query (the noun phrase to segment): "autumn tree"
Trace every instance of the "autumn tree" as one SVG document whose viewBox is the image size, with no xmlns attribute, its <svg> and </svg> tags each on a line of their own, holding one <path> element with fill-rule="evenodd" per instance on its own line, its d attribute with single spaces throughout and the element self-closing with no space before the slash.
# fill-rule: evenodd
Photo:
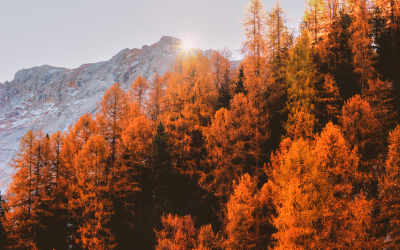
<svg viewBox="0 0 400 250">
<path fill-rule="evenodd" d="M 133 102 L 138 113 L 138 115 L 142 115 L 144 112 L 146 97 L 147 90 L 149 89 L 149 84 L 145 77 L 139 76 L 138 76 L 135 81 L 131 84 L 131 89 L 132 89 L 129 93 L 130 98 Z M 158 84 L 160 83 L 155 83 Z"/>
<path fill-rule="evenodd" d="M 327 180 L 321 176 L 316 163 L 316 157 L 312 151 L 312 146 L 306 141 L 301 138 L 292 142 L 289 138 L 282 141 L 280 150 L 272 157 L 272 167 L 271 178 L 273 189 L 272 189 L 275 194 L 274 202 L 277 210 L 277 216 L 273 222 L 277 229 L 277 233 L 273 235 L 276 240 L 276 249 L 294 249 L 299 248 L 310 249 L 315 247 L 315 240 L 314 238 L 315 226 L 323 209 L 323 202 L 322 197 L 324 196 L 322 188 L 327 186 Z"/>
<path fill-rule="evenodd" d="M 397 71 L 400 64 L 400 48 L 399 44 L 400 38 L 400 4 L 398 0 L 374 0 L 374 15 L 373 19 L 374 31 L 374 43 L 378 56 L 376 64 L 376 68 L 383 80 L 386 80 L 392 83 L 395 96 L 393 101 L 395 110 L 400 114 L 400 75 Z"/>
<path fill-rule="evenodd" d="M 231 65 L 228 57 L 232 57 L 232 53 L 226 48 L 221 51 L 213 51 L 211 55 L 211 69 L 213 76 L 213 80 L 215 85 L 218 92 L 218 103 L 217 109 L 223 107 L 227 108 L 229 106 L 229 102 L 232 97 L 231 80 Z M 226 57 L 222 54 L 225 54 L 227 57 Z"/>
<path fill-rule="evenodd" d="M 150 87 L 149 98 L 146 104 L 147 110 L 147 112 L 146 112 L 151 120 L 155 122 L 154 123 L 156 126 L 158 121 L 160 120 L 163 109 L 162 103 L 165 95 L 165 89 L 166 83 L 168 76 L 167 74 L 162 76 L 160 76 L 157 72 L 150 82 Z"/>
<path fill-rule="evenodd" d="M 254 103 L 242 94 L 237 94 L 232 100 L 230 105 L 231 109 L 227 110 L 223 108 L 217 111 L 213 122 L 206 132 L 207 158 L 206 160 L 207 168 L 202 174 L 200 181 L 200 185 L 224 201 L 232 191 L 232 184 L 234 180 L 239 180 L 240 176 L 246 173 L 251 173 L 255 174 L 259 173 L 261 168 L 257 168 L 257 162 L 261 162 L 262 157 L 262 146 L 268 138 L 268 134 L 265 128 L 257 131 L 258 127 L 257 120 L 258 110 L 254 107 Z"/>
<path fill-rule="evenodd" d="M 173 216 L 170 214 L 162 218 L 163 229 L 160 231 L 156 231 L 157 239 L 157 244 L 155 248 L 156 250 L 171 249 L 181 250 L 188 249 L 194 249 L 196 245 L 196 239 L 195 237 L 197 233 L 195 228 L 193 219 L 188 215 L 182 217 L 176 216 L 178 215 Z"/>
<path fill-rule="evenodd" d="M 266 44 L 268 48 L 268 53 L 270 57 L 274 57 L 279 56 L 279 54 L 283 52 L 283 50 L 289 48 L 291 44 L 292 36 L 291 32 L 287 26 L 288 20 L 284 11 L 281 7 L 280 3 L 276 2 L 273 8 L 268 12 L 268 16 L 266 24 L 267 29 L 266 34 Z"/>
<path fill-rule="evenodd" d="M 74 213 L 74 217 L 78 218 L 79 228 L 75 237 L 77 243 L 85 249 L 112 249 L 115 247 L 114 236 L 111 230 L 110 221 L 113 208 L 108 194 L 110 186 L 108 181 L 110 178 L 107 173 L 107 161 L 110 151 L 104 139 L 100 135 L 95 135 L 89 139 L 80 152 L 78 158 L 80 168 L 77 171 L 77 184 L 75 187 L 76 198 L 70 201 L 71 209 Z"/>
<path fill-rule="evenodd" d="M 324 1 L 322 0 L 310 0 L 306 1 L 306 11 L 303 20 L 306 29 L 311 33 L 311 38 L 310 36 L 311 42 L 315 45 L 317 45 L 320 39 L 320 38 L 324 33 L 324 28 L 326 20 L 325 17 L 325 8 Z"/>
<path fill-rule="evenodd" d="M 11 164 L 15 171 L 13 177 L 13 181 L 10 186 L 6 198 L 7 202 L 5 206 L 6 211 L 4 223 L 7 231 L 9 243 L 12 249 L 22 249 L 24 248 L 37 249 L 37 244 L 40 244 L 46 231 L 45 224 L 47 218 L 52 217 L 45 208 L 47 201 L 46 187 L 50 184 L 46 182 L 44 169 L 47 167 L 46 160 L 44 156 L 45 149 L 43 146 L 44 138 L 40 131 L 35 133 L 31 129 L 22 137 L 18 154 Z"/>
<path fill-rule="evenodd" d="M 316 71 L 311 56 L 311 48 L 310 39 L 307 32 L 302 32 L 302 35 L 297 40 L 295 45 L 290 51 L 290 59 L 286 68 L 287 100 L 286 111 L 288 115 L 288 119 L 285 126 L 288 133 L 291 133 L 295 126 L 296 122 L 299 118 L 298 116 L 301 112 L 305 114 L 303 117 L 307 118 L 312 123 L 316 124 L 314 113 L 314 104 L 317 93 L 315 89 L 316 75 Z"/>
<path fill-rule="evenodd" d="M 351 9 L 350 16 L 351 14 L 352 22 L 350 28 L 352 35 L 350 42 L 352 47 L 353 57 L 353 65 L 356 73 L 359 77 L 359 83 L 361 87 L 361 93 L 363 97 L 365 89 L 368 80 L 372 79 L 374 75 L 374 69 L 373 64 L 375 53 L 372 49 L 372 26 L 369 22 L 370 18 L 370 1 L 366 0 L 350 0 L 348 2 Z"/>
<path fill-rule="evenodd" d="M 115 198 L 114 204 L 116 208 L 116 211 L 120 211 L 120 214 L 116 214 L 114 223 L 116 228 L 120 234 L 118 241 L 122 243 L 119 247 L 123 249 L 132 244 L 130 231 L 133 230 L 133 243 L 140 246 L 142 230 L 146 222 L 144 214 L 146 213 L 145 208 L 145 195 L 146 187 L 149 185 L 148 180 L 149 165 L 147 163 L 150 159 L 152 140 L 152 132 L 151 121 L 143 116 L 140 116 L 135 118 L 123 132 L 122 137 L 121 155 L 122 155 L 118 169 L 114 169 L 113 174 L 116 178 L 113 186 Z"/>
<path fill-rule="evenodd" d="M 368 233 L 371 227 L 371 215 L 372 207 L 370 202 L 366 201 L 364 196 L 358 196 L 353 199 L 354 180 L 357 179 L 357 169 L 359 161 L 356 149 L 351 150 L 349 145 L 345 140 L 339 128 L 329 122 L 316 141 L 315 154 L 318 160 L 319 170 L 327 181 L 326 189 L 321 190 L 324 202 L 324 207 L 321 217 L 321 229 L 317 233 L 316 240 L 317 248 L 324 249 L 344 249 L 350 246 L 367 246 L 369 238 Z M 364 210 L 358 211 L 359 206 L 364 206 Z"/>
<path fill-rule="evenodd" d="M 265 7 L 260 0 L 250 0 L 245 8 L 244 17 L 242 24 L 244 28 L 244 33 L 246 40 L 242 45 L 242 52 L 245 56 L 247 61 L 246 66 L 251 74 L 258 78 L 261 72 L 265 62 L 266 50 L 266 43 L 265 39 L 267 19 L 267 13 Z"/>
<path fill-rule="evenodd" d="M 182 250 L 187 249 L 204 250 L 208 250 L 215 249 L 215 246 L 217 246 L 217 238 L 212 229 L 211 225 L 201 226 L 200 230 L 197 230 L 194 226 L 194 221 L 189 214 L 182 217 L 175 215 L 168 214 L 167 216 L 163 216 L 162 219 L 163 229 L 159 231 L 156 231 L 157 239 L 157 244 L 155 249 L 171 249 Z"/>
<path fill-rule="evenodd" d="M 217 100 L 217 94 L 210 68 L 211 67 L 209 59 L 200 53 L 190 57 L 178 58 L 174 66 L 166 88 L 165 109 L 163 116 L 163 123 L 171 137 L 171 142 L 173 146 L 171 154 L 175 162 L 177 168 L 183 173 L 193 175 L 196 168 L 204 156 L 204 149 L 203 128 L 211 121 Z"/>
<path fill-rule="evenodd" d="M 174 197 L 177 192 L 172 188 L 175 186 L 173 182 L 176 178 L 176 172 L 172 167 L 172 163 L 170 154 L 171 152 L 171 148 L 169 144 L 169 136 L 161 122 L 160 122 L 157 128 L 156 134 L 153 136 L 150 167 L 149 174 L 149 185 L 146 187 L 147 195 L 151 197 L 148 204 L 147 213 L 149 224 L 148 228 L 149 234 L 153 233 L 154 229 L 161 230 L 161 225 L 160 219 L 164 213 L 172 212 L 174 204 Z"/>
<path fill-rule="evenodd" d="M 291 249 L 295 248 L 308 249 L 356 249 L 362 246 L 369 249 L 373 249 L 374 243 L 371 237 L 371 226 L 372 203 L 362 194 L 354 196 L 354 179 L 357 179 L 359 158 L 356 150 L 351 150 L 338 128 L 329 123 L 315 142 L 301 139 L 296 140 L 286 139 L 282 141 L 280 150 L 273 155 L 270 173 L 272 190 L 275 198 L 274 202 L 277 209 L 277 216 L 273 221 L 278 231 L 274 236 L 277 240 L 276 249 Z"/>
<path fill-rule="evenodd" d="M 335 81 L 331 75 L 325 75 L 324 82 L 322 86 L 322 90 L 318 93 L 320 93 L 319 99 L 318 97 L 317 100 L 319 108 L 317 110 L 319 116 L 323 119 L 322 123 L 324 124 L 330 121 L 336 121 L 340 113 L 340 109 L 341 97 L 339 93 L 339 89 Z"/>
<path fill-rule="evenodd" d="M 282 112 L 285 108 L 287 97 L 286 73 L 287 63 L 289 60 L 289 50 L 293 43 L 293 37 L 292 32 L 288 27 L 288 20 L 286 16 L 286 13 L 282 8 L 278 1 L 268 13 L 266 41 L 268 50 L 267 63 L 267 76 L 266 83 L 267 87 L 264 95 L 266 100 L 266 107 L 270 116 L 269 123 L 271 133 L 271 137 L 267 147 L 266 151 L 275 150 L 278 146 L 281 138 L 285 131 L 282 125 L 286 120 L 285 114 Z"/>
<path fill-rule="evenodd" d="M 399 190 L 399 178 L 398 178 L 400 171 L 400 126 L 397 126 L 389 135 L 389 148 L 385 165 L 385 172 L 379 181 L 380 191 L 380 198 L 382 214 L 383 219 L 387 221 L 384 227 L 386 235 L 383 235 L 382 244 L 386 247 L 396 249 L 400 241 L 399 220 L 399 204 L 400 202 L 398 194 Z M 386 240 L 388 236 L 390 240 Z"/>
<path fill-rule="evenodd" d="M 105 173 L 107 177 L 113 169 L 117 159 L 118 148 L 121 141 L 121 134 L 123 130 L 127 127 L 128 123 L 127 117 L 129 113 L 128 96 L 126 92 L 121 88 L 119 84 L 115 83 L 106 91 L 100 104 L 100 109 L 96 116 L 96 120 L 98 124 L 100 130 L 100 134 L 106 141 L 111 150 L 109 157 L 108 162 Z M 114 176 L 112 180 L 107 180 L 107 182 L 114 180 Z"/>
<path fill-rule="evenodd" d="M 269 231 L 272 219 L 271 208 L 273 205 L 270 201 L 269 193 L 267 185 L 264 185 L 261 190 L 258 189 L 257 184 L 257 180 L 246 173 L 242 176 L 238 182 L 234 181 L 234 190 L 229 199 L 226 205 L 225 231 L 226 237 L 223 243 L 224 249 L 256 249 L 266 247 L 266 244 L 271 244 L 270 238 Z"/>
<path fill-rule="evenodd" d="M 377 121 L 376 125 L 376 129 L 375 138 L 377 146 L 376 151 L 382 154 L 387 147 L 387 137 L 390 131 L 395 127 L 397 115 L 393 107 L 393 101 L 394 97 L 393 93 L 393 89 L 389 82 L 383 81 L 379 79 L 374 80 L 368 80 L 368 88 L 365 92 L 365 97 L 368 102 Z"/>
</svg>

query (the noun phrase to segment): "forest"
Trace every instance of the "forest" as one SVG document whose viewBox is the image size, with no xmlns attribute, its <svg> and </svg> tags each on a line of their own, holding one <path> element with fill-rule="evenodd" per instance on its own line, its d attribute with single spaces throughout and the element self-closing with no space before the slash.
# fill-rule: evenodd
<svg viewBox="0 0 400 250">
<path fill-rule="evenodd" d="M 245 38 L 241 48 L 243 59 L 237 68 L 231 66 L 232 54 L 228 49 L 213 51 L 209 57 L 200 52 L 178 57 L 168 72 L 150 79 L 138 77 L 126 91 L 117 82 L 106 91 L 95 115 L 85 114 L 64 133 L 45 134 L 40 131 L 29 131 L 22 137 L 19 150 L 10 165 L 15 170 L 6 194 L 0 197 L 0 249 L 58 249 L 155 249 L 159 250 L 210 249 L 400 249 L 400 43 L 400 0 L 306 0 L 306 10 L 297 32 L 288 27 L 289 20 L 278 1 L 269 11 L 260 0 L 250 0 L 245 7 L 242 23 Z"/>
</svg>

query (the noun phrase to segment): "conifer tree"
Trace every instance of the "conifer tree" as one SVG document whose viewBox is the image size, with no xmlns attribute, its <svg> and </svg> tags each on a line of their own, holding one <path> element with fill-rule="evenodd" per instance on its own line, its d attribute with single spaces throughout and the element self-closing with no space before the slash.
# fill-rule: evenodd
<svg viewBox="0 0 400 250">
<path fill-rule="evenodd" d="M 387 136 L 392 129 L 394 129 L 396 121 L 397 115 L 393 107 L 393 98 L 394 100 L 393 90 L 392 86 L 387 82 L 385 82 L 379 79 L 368 81 L 368 88 L 365 93 L 366 99 L 370 105 L 375 117 L 377 121 L 376 126 L 376 131 L 375 138 L 377 146 L 376 151 L 382 153 L 384 152 L 387 147 Z"/>
<path fill-rule="evenodd" d="M 173 188 L 173 182 L 176 177 L 176 173 L 172 167 L 171 156 L 170 157 L 171 149 L 169 144 L 169 136 L 161 122 L 160 122 L 157 128 L 157 131 L 153 138 L 152 145 L 150 178 L 149 194 L 152 197 L 149 205 L 150 207 L 150 211 L 148 211 L 149 221 L 151 226 L 150 229 L 152 232 L 154 228 L 161 231 L 159 220 L 164 213 L 172 212 L 173 201 L 173 197 L 176 192 Z"/>
<path fill-rule="evenodd" d="M 398 177 L 400 173 L 400 126 L 397 126 L 389 135 L 389 148 L 385 165 L 385 171 L 383 175 L 379 180 L 381 209 L 383 218 L 387 223 L 383 227 L 383 228 L 387 235 L 383 235 L 382 244 L 389 248 L 397 248 L 400 242 L 399 219 L 399 208 L 400 200 L 398 195 L 399 189 L 399 179 Z M 390 240 L 386 240 L 388 236 Z"/>
<path fill-rule="evenodd" d="M 327 186 L 321 190 L 324 208 L 321 217 L 321 230 L 317 231 L 316 242 L 316 248 L 323 249 L 342 249 L 348 246 L 358 246 L 360 243 L 366 245 L 368 240 L 365 236 L 368 231 L 367 225 L 371 223 L 371 217 L 370 212 L 372 208 L 370 203 L 366 202 L 364 196 L 353 197 L 354 180 L 357 179 L 357 170 L 359 159 L 355 149 L 351 150 L 344 138 L 338 127 L 335 127 L 332 123 L 328 123 L 316 141 L 315 154 L 318 160 L 319 170 L 327 181 Z M 353 214 L 361 203 L 364 205 L 364 212 L 357 211 L 357 214 Z M 365 225 L 360 227 L 358 224 L 362 223 L 364 219 Z"/>
<path fill-rule="evenodd" d="M 288 114 L 288 119 L 285 126 L 288 133 L 290 133 L 299 118 L 298 116 L 302 111 L 305 115 L 305 118 L 309 119 L 311 123 L 316 124 L 314 113 L 314 100 L 317 94 L 315 89 L 316 75 L 316 71 L 311 56 L 311 50 L 310 39 L 307 32 L 303 31 L 301 36 L 297 39 L 296 43 L 290 52 L 290 59 L 287 66 L 286 75 L 287 92 L 288 96 L 286 111 Z"/>
<path fill-rule="evenodd" d="M 258 112 L 252 101 L 242 94 L 238 94 L 231 101 L 231 109 L 227 110 L 223 108 L 219 110 L 216 114 L 212 124 L 206 132 L 206 143 L 208 156 L 206 160 L 207 168 L 202 174 L 200 181 L 200 185 L 210 192 L 224 201 L 232 191 L 232 185 L 233 181 L 238 180 L 245 172 L 256 174 L 261 170 L 257 168 L 256 162 L 262 160 L 262 145 L 267 141 L 268 135 L 265 129 L 259 129 L 257 134 L 257 118 Z"/>
<path fill-rule="evenodd" d="M 3 207 L 4 199 L 3 201 L 3 197 L 1 194 L 1 190 L 0 192 L 0 250 L 5 250 L 7 245 L 7 239 L 6 232 L 4 227 L 5 211 Z"/>
<path fill-rule="evenodd" d="M 217 92 L 215 87 L 210 69 L 211 66 L 208 58 L 200 53 L 190 57 L 186 57 L 177 60 L 173 68 L 166 90 L 166 104 L 165 102 L 166 109 L 163 115 L 163 120 L 167 131 L 171 137 L 171 142 L 173 145 L 171 154 L 174 159 L 177 168 L 183 173 L 193 175 L 195 170 L 204 156 L 203 128 L 211 121 L 217 100 Z"/>
<path fill-rule="evenodd" d="M 375 138 L 377 134 L 377 121 L 373 111 L 367 101 L 361 99 L 360 95 L 356 95 L 344 104 L 339 120 L 341 124 L 343 133 L 346 139 L 352 146 L 356 146 L 361 156 L 361 161 L 358 170 L 361 175 L 361 179 L 359 179 L 356 188 L 358 192 L 362 190 L 362 185 L 368 194 L 376 197 L 377 193 L 377 181 L 374 168 L 374 159 L 377 155 L 378 152 L 376 151 L 378 143 Z"/>
<path fill-rule="evenodd" d="M 84 146 L 78 156 L 80 168 L 77 171 L 77 180 L 76 193 L 77 195 L 75 199 L 71 199 L 70 204 L 72 210 L 75 218 L 78 218 L 79 228 L 75 237 L 77 243 L 85 249 L 112 249 L 115 247 L 114 236 L 112 232 L 110 223 L 112 211 L 113 210 L 111 201 L 109 199 L 109 192 L 110 186 L 108 181 L 110 178 L 107 174 L 107 159 L 110 151 L 104 139 L 98 135 L 93 135 Z"/>
<path fill-rule="evenodd" d="M 350 43 L 352 47 L 353 57 L 353 65 L 356 73 L 359 77 L 359 81 L 361 88 L 361 93 L 363 97 L 367 82 L 374 76 L 374 70 L 373 63 L 375 55 L 374 50 L 372 50 L 372 26 L 369 22 L 370 18 L 370 1 L 366 0 L 349 0 L 349 6 L 351 10 L 350 14 L 352 18 L 352 22 L 350 26 L 350 30 L 352 31 L 352 35 Z"/>
<path fill-rule="evenodd" d="M 244 18 L 242 22 L 245 32 L 246 41 L 242 43 L 242 52 L 246 57 L 247 61 L 246 66 L 251 74 L 253 76 L 258 77 L 261 73 L 265 62 L 266 50 L 266 43 L 265 39 L 267 19 L 267 13 L 265 7 L 260 0 L 250 0 L 247 5 L 244 14 Z"/>
<path fill-rule="evenodd" d="M 238 71 L 238 79 L 235 85 L 235 94 L 243 93 L 245 96 L 247 93 L 246 89 L 245 91 L 244 83 L 245 79 L 244 74 L 243 65 L 240 65 Z"/>
<path fill-rule="evenodd" d="M 25 249 L 23 248 L 37 249 L 37 243 L 42 235 L 44 213 L 42 205 L 43 191 L 43 180 L 41 177 L 44 164 L 41 145 L 42 135 L 29 130 L 21 140 L 19 151 L 16 157 L 11 165 L 14 169 L 13 181 L 10 186 L 6 197 L 7 201 L 5 208 L 7 212 L 5 215 L 5 226 L 7 231 L 9 243 L 12 249 Z"/>
<path fill-rule="evenodd" d="M 150 83 L 150 89 L 149 98 L 146 104 L 147 108 L 147 112 L 146 112 L 151 120 L 154 121 L 154 125 L 157 125 L 157 121 L 159 121 L 161 117 L 163 109 L 162 102 L 163 104 L 163 99 L 165 95 L 165 89 L 167 78 L 168 78 L 168 74 L 161 76 L 157 72 L 153 78 Z"/>
<path fill-rule="evenodd" d="M 229 106 L 229 102 L 231 98 L 231 88 L 230 84 L 231 80 L 231 66 L 229 60 L 222 54 L 232 54 L 226 49 L 219 52 L 213 51 L 211 55 L 211 70 L 213 74 L 213 80 L 215 85 L 218 92 L 218 104 L 217 109 L 223 107 L 227 108 Z"/>
<path fill-rule="evenodd" d="M 130 98 L 133 102 L 135 106 L 135 109 L 139 110 L 137 115 L 141 115 L 144 114 L 144 110 L 146 99 L 146 93 L 149 88 L 149 84 L 147 80 L 143 77 L 140 76 L 136 78 L 136 80 L 132 83 L 131 87 L 132 91 L 129 92 Z"/>
<path fill-rule="evenodd" d="M 260 239 L 260 232 L 259 228 L 260 218 L 257 217 L 257 213 L 259 209 L 260 204 L 258 200 L 259 199 L 258 195 L 257 182 L 255 179 L 251 178 L 249 174 L 245 174 L 240 179 L 238 183 L 235 180 L 234 186 L 234 190 L 227 203 L 226 216 L 226 231 L 227 237 L 223 244 L 226 249 L 253 249 L 259 247 Z"/>
<path fill-rule="evenodd" d="M 305 23 L 305 27 L 311 34 L 310 38 L 313 45 L 317 45 L 318 44 L 321 37 L 324 33 L 324 28 L 326 20 L 325 17 L 325 8 L 324 1 L 322 0 L 309 0 L 307 1 L 306 2 L 306 10 L 305 14 L 303 18 L 303 22 Z"/>
<path fill-rule="evenodd" d="M 157 244 L 155 248 L 156 250 L 169 249 L 175 249 L 179 250 L 190 249 L 195 249 L 196 245 L 196 236 L 197 232 L 194 226 L 194 222 L 192 218 L 188 215 L 182 217 L 176 216 L 178 215 L 173 216 L 169 213 L 167 216 L 163 216 L 162 219 L 163 229 L 160 231 L 156 231 L 157 239 Z"/>
<path fill-rule="evenodd" d="M 272 171 L 271 178 L 274 195 L 274 201 L 277 211 L 277 216 L 273 221 L 277 231 L 274 237 L 277 241 L 274 249 L 311 249 L 316 248 L 316 242 L 314 237 L 317 223 L 324 206 L 323 198 L 325 189 L 328 185 L 326 178 L 323 178 L 322 174 L 318 169 L 317 159 L 313 152 L 312 146 L 306 141 L 301 138 L 293 142 L 289 139 L 284 139 L 281 144 L 280 150 L 272 157 Z"/>
</svg>

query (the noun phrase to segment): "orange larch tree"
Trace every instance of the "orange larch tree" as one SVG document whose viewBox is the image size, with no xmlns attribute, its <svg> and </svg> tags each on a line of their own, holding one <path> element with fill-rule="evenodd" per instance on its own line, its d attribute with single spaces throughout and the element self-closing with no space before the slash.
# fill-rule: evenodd
<svg viewBox="0 0 400 250">
<path fill-rule="evenodd" d="M 372 47 L 373 40 L 372 39 L 372 25 L 368 22 L 371 18 L 370 7 L 371 9 L 371 1 L 367 0 L 348 0 L 348 4 L 350 8 L 350 14 L 352 18 L 352 22 L 350 28 L 352 35 L 350 42 L 352 47 L 353 57 L 353 64 L 355 71 L 355 73 L 359 75 L 359 81 L 361 88 L 361 92 L 363 96 L 366 87 L 367 81 L 373 78 L 374 74 L 374 69 L 373 65 L 375 53 Z"/>
<path fill-rule="evenodd" d="M 260 173 L 262 170 L 257 168 L 257 162 L 261 162 L 262 156 L 262 145 L 268 140 L 268 133 L 261 133 L 267 129 L 260 130 L 257 134 L 257 118 L 258 112 L 252 101 L 242 94 L 237 94 L 231 101 L 230 110 L 220 109 L 216 114 L 212 124 L 205 133 L 206 137 L 207 158 L 205 163 L 207 167 L 203 173 L 200 182 L 201 186 L 215 195 L 225 201 L 232 191 L 232 183 L 245 173 Z"/>
<path fill-rule="evenodd" d="M 163 109 L 163 99 L 165 95 L 165 91 L 166 83 L 168 78 L 168 74 L 161 76 L 157 73 L 156 73 L 152 80 L 150 82 L 150 87 L 149 98 L 147 102 L 146 103 L 146 112 L 148 116 L 153 122 L 155 126 L 157 125 L 162 115 Z"/>
<path fill-rule="evenodd" d="M 167 83 L 165 103 L 164 102 L 165 111 L 162 119 L 167 131 L 171 135 L 172 150 L 171 154 L 175 162 L 175 166 L 183 173 L 193 175 L 196 168 L 200 163 L 203 148 L 203 127 L 207 126 L 211 121 L 217 100 L 217 94 L 210 68 L 210 60 L 199 52 L 195 55 L 191 57 L 178 58 L 173 68 Z"/>
<path fill-rule="evenodd" d="M 13 177 L 13 181 L 10 186 L 6 198 L 8 202 L 4 204 L 6 211 L 14 210 L 11 212 L 6 212 L 4 224 L 8 235 L 8 240 L 13 249 L 24 249 L 22 248 L 36 249 L 36 241 L 34 231 L 34 227 L 36 223 L 35 216 L 35 201 L 33 192 L 34 184 L 34 180 L 33 173 L 35 169 L 36 160 L 34 153 L 37 142 L 36 134 L 30 129 L 21 139 L 18 155 L 11 164 L 15 171 Z"/>
<path fill-rule="evenodd" d="M 382 214 L 382 219 L 387 222 L 383 227 L 386 234 L 382 236 L 382 245 L 393 249 L 397 248 L 400 241 L 400 232 L 399 228 L 400 220 L 399 215 L 400 201 L 398 193 L 399 193 L 399 179 L 398 177 L 400 173 L 400 126 L 397 126 L 389 135 L 389 148 L 385 165 L 385 171 L 379 181 L 380 191 L 380 202 Z"/>
<path fill-rule="evenodd" d="M 149 84 L 145 77 L 139 76 L 138 76 L 135 81 L 131 84 L 131 89 L 133 89 L 129 91 L 129 95 L 130 99 L 134 104 L 134 106 L 138 113 L 137 115 L 141 115 L 144 114 L 144 109 L 145 107 L 147 90 L 149 89 Z"/>
<path fill-rule="evenodd" d="M 266 52 L 266 43 L 265 39 L 267 19 L 267 14 L 264 4 L 259 0 L 250 0 L 247 5 L 244 14 L 244 19 L 242 20 L 242 24 L 244 28 L 246 40 L 242 45 L 242 52 L 245 56 L 247 61 L 246 66 L 251 74 L 253 76 L 258 77 L 261 73 L 265 63 Z"/>
</svg>

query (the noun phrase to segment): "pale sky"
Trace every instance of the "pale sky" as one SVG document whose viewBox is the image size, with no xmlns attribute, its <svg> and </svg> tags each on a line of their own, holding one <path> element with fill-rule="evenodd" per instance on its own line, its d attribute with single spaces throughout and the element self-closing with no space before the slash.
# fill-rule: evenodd
<svg viewBox="0 0 400 250">
<path fill-rule="evenodd" d="M 244 39 L 242 27 L 239 22 L 243 17 L 244 8 L 248 0 L 0 0 L 0 82 L 11 81 L 18 70 L 46 64 L 59 67 L 72 68 L 78 67 L 82 64 L 109 60 L 114 55 L 125 48 L 139 48 L 143 45 L 150 45 L 157 42 L 163 36 L 171 36 L 183 39 L 191 39 L 194 46 L 203 50 L 210 49 L 220 49 L 227 47 L 236 52 Z M 281 0 L 281 5 L 287 12 L 287 17 L 291 19 L 291 26 L 297 28 L 305 9 L 304 0 Z M 269 11 L 277 0 L 262 0 Z M 236 54 L 237 60 L 241 56 Z"/>
</svg>

